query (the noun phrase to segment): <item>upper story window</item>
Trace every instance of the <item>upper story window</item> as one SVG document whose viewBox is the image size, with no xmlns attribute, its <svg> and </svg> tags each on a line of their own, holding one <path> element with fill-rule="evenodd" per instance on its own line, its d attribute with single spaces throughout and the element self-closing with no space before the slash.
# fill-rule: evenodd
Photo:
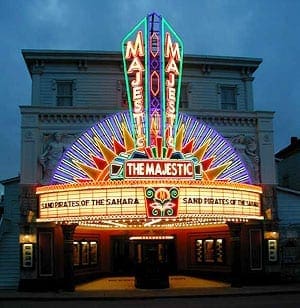
<svg viewBox="0 0 300 308">
<path fill-rule="evenodd" d="M 123 80 L 118 80 L 117 83 L 117 89 L 119 94 L 118 95 L 118 99 L 120 103 L 121 108 L 128 109 L 128 104 L 126 88 L 125 81 Z"/>
<path fill-rule="evenodd" d="M 188 95 L 189 91 L 188 89 L 188 85 L 187 83 L 183 83 L 181 86 L 181 91 L 180 95 L 179 108 L 184 109 L 188 109 Z"/>
<path fill-rule="evenodd" d="M 236 86 L 221 85 L 220 87 L 220 91 L 219 91 L 221 99 L 221 109 L 224 110 L 237 110 L 237 90 Z"/>
<path fill-rule="evenodd" d="M 68 81 L 62 80 L 64 81 L 56 81 L 57 91 L 57 106 L 72 106 L 73 102 L 73 81 Z"/>
<path fill-rule="evenodd" d="M 2 206 L 0 206 L 0 222 L 2 218 L 2 217 L 4 214 L 4 207 Z M 1 195 L 1 197 L 2 197 L 2 196 Z"/>
</svg>

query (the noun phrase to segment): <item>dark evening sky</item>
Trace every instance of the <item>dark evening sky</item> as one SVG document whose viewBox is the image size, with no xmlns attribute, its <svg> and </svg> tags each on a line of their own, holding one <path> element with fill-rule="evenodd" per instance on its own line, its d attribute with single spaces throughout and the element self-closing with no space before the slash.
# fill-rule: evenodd
<svg viewBox="0 0 300 308">
<path fill-rule="evenodd" d="M 47 49 L 121 51 L 121 40 L 134 25 L 149 13 L 156 12 L 164 17 L 181 37 L 185 45 L 185 53 L 189 54 L 262 58 L 263 62 L 255 74 L 254 89 L 254 98 L 255 110 L 275 111 L 274 128 L 274 147 L 276 151 L 288 145 L 291 136 L 299 136 L 300 122 L 298 118 L 300 114 L 299 90 L 300 82 L 300 1 L 294 0 L 143 0 L 136 1 L 124 0 L 0 0 L 0 31 L 1 35 L 0 46 L 1 88 L 0 135 L 1 146 L 0 157 L 0 180 L 17 176 L 20 170 L 20 105 L 30 105 L 31 95 L 31 80 L 21 54 L 21 49 Z"/>
</svg>

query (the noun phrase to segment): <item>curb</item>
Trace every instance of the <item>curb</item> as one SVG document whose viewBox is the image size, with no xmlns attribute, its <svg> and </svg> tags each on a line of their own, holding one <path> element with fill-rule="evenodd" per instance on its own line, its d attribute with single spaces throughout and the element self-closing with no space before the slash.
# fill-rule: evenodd
<svg viewBox="0 0 300 308">
<path fill-rule="evenodd" d="M 285 287 L 281 288 L 271 289 L 269 285 L 268 288 L 264 290 L 257 290 L 258 286 L 253 289 L 251 287 L 239 288 L 228 288 L 220 290 L 219 288 L 209 288 L 208 290 L 204 288 L 190 289 L 157 290 L 138 290 L 130 291 L 126 290 L 122 291 L 112 291 L 78 292 L 38 293 L 12 292 L 8 291 L 8 293 L 0 292 L 0 300 L 11 301 L 63 301 L 84 300 L 88 301 L 99 300 L 107 301 L 126 300 L 147 300 L 151 299 L 186 298 L 213 297 L 253 296 L 269 295 L 292 294 L 300 293 L 300 286 L 294 286 L 290 288 Z"/>
</svg>

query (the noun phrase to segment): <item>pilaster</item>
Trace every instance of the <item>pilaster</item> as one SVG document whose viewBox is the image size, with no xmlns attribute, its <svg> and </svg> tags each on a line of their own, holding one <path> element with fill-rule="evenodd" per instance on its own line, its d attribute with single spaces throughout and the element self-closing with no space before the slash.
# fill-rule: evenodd
<svg viewBox="0 0 300 308">
<path fill-rule="evenodd" d="M 73 292 L 75 289 L 74 273 L 73 260 L 73 237 L 77 224 L 62 224 L 61 227 L 62 227 L 64 242 L 64 277 L 62 285 L 63 290 L 65 291 L 69 291 Z"/>
</svg>

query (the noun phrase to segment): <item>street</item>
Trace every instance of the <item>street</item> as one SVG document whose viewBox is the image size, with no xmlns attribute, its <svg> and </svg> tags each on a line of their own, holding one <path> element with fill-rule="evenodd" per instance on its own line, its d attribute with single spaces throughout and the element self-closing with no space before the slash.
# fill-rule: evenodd
<svg viewBox="0 0 300 308">
<path fill-rule="evenodd" d="M 134 299 L 99 299 L 89 298 L 76 300 L 75 298 L 60 300 L 54 300 L 48 301 L 36 299 L 34 300 L 0 300 L 0 307 L 3 308 L 56 308 L 75 308 L 79 307 L 90 308 L 98 308 L 135 307 L 139 307 L 148 308 L 153 307 L 192 308 L 216 308 L 220 308 L 224 307 L 237 308 L 243 307 L 244 308 L 250 307 L 261 308 L 259 307 L 269 308 L 296 308 L 300 307 L 300 292 L 296 294 L 282 294 L 262 295 L 242 296 L 238 295 L 234 296 L 201 297 L 195 298 L 184 298 Z"/>
</svg>

